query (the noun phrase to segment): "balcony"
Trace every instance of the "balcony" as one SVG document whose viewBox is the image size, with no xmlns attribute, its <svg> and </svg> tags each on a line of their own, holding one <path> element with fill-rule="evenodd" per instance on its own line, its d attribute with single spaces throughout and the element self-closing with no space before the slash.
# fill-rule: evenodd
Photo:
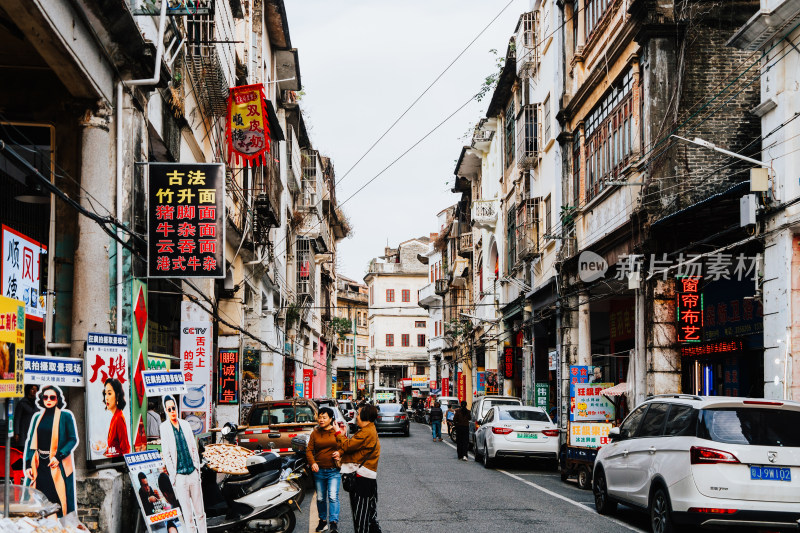
<svg viewBox="0 0 800 533">
<path fill-rule="evenodd" d="M 253 218 L 255 240 L 260 243 L 266 239 L 269 228 L 280 226 L 281 216 L 281 203 L 280 198 L 282 190 L 282 186 L 279 175 L 279 168 L 277 164 L 273 163 L 266 167 L 255 167 L 254 171 L 253 194 L 254 201 Z"/>
<path fill-rule="evenodd" d="M 539 53 L 539 12 L 529 12 L 521 15 L 517 27 L 515 37 L 516 62 L 517 76 L 522 79 L 531 78 L 535 75 L 540 62 Z"/>
<path fill-rule="evenodd" d="M 434 293 L 440 296 L 444 296 L 448 292 L 449 288 L 449 279 L 439 279 L 435 281 Z"/>
<path fill-rule="evenodd" d="M 310 308 L 311 304 L 314 300 L 315 296 L 316 267 L 310 239 L 298 237 L 296 245 L 296 292 L 298 304 L 306 309 Z"/>
<path fill-rule="evenodd" d="M 307 211 L 319 211 L 319 206 L 323 190 L 322 179 L 322 171 L 320 166 L 318 152 L 311 150 L 302 150 L 301 155 L 302 177 L 301 192 L 298 204 L 300 209 Z"/>
<path fill-rule="evenodd" d="M 491 130 L 484 129 L 480 129 L 480 124 L 473 134 L 471 145 L 474 149 L 480 150 L 487 153 L 495 132 Z"/>
<path fill-rule="evenodd" d="M 428 352 L 440 352 L 445 349 L 449 348 L 451 343 L 442 336 L 439 336 L 430 338 L 428 345 Z"/>
<path fill-rule="evenodd" d="M 498 207 L 498 201 L 494 199 L 492 200 L 476 200 L 472 203 L 471 218 L 476 227 L 487 229 L 494 229 L 497 221 L 499 208 Z"/>
<path fill-rule="evenodd" d="M 187 17 L 186 24 L 187 31 L 186 64 L 190 74 L 194 80 L 195 94 L 198 102 L 204 114 L 211 119 L 225 116 L 227 112 L 227 102 L 229 95 L 229 84 L 228 79 L 233 77 L 227 74 L 217 50 L 217 41 L 223 41 L 231 37 L 217 36 L 214 21 L 214 14 L 209 15 L 197 15 Z"/>
<path fill-rule="evenodd" d="M 286 136 L 287 160 L 288 164 L 287 181 L 288 187 L 293 195 L 301 191 L 302 171 L 301 152 L 295 132 L 293 127 L 289 124 L 288 129 L 288 135 Z"/>
<path fill-rule="evenodd" d="M 517 164 L 520 169 L 525 170 L 530 170 L 537 164 L 540 156 L 542 134 L 541 129 L 540 110 L 538 105 L 533 104 L 523 105 L 522 110 L 517 119 L 516 129 L 517 143 Z"/>
<path fill-rule="evenodd" d="M 305 223 L 299 228 L 299 234 L 311 240 L 316 253 L 328 253 L 332 252 L 330 232 L 328 225 L 325 221 L 320 220 L 315 217 L 305 217 Z"/>
<path fill-rule="evenodd" d="M 466 233 L 462 233 L 459 238 L 459 245 L 458 252 L 460 256 L 465 257 L 471 257 L 473 252 L 473 235 L 471 231 Z"/>
<path fill-rule="evenodd" d="M 517 260 L 523 261 L 532 257 L 539 253 L 539 230 L 540 224 L 539 211 L 541 200 L 539 197 L 523 200 L 517 209 L 516 234 L 516 240 Z"/>
<path fill-rule="evenodd" d="M 576 254 L 577 250 L 577 240 L 575 236 L 570 236 L 562 239 L 562 244 L 560 248 L 557 253 L 557 261 L 562 262 L 567 261 Z"/>
<path fill-rule="evenodd" d="M 441 296 L 436 291 L 436 287 L 435 282 L 426 285 L 418 291 L 418 302 L 421 307 L 428 308 L 429 306 L 441 303 Z"/>
</svg>

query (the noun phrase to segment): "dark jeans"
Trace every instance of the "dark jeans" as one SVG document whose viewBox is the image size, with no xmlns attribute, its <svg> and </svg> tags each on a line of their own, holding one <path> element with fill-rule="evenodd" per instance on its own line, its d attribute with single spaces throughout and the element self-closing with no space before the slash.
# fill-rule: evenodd
<svg viewBox="0 0 800 533">
<path fill-rule="evenodd" d="M 469 430 L 468 426 L 456 426 L 456 438 L 458 458 L 467 457 L 469 445 Z"/>
</svg>

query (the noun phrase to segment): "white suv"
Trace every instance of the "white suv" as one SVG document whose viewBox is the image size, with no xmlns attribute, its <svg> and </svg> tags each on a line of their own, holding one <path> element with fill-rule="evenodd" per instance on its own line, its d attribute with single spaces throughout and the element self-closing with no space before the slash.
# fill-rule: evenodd
<svg viewBox="0 0 800 533">
<path fill-rule="evenodd" d="M 776 529 L 800 528 L 800 403 L 759 399 L 678 395 L 652 397 L 636 408 L 609 436 L 610 443 L 599 450 L 594 467 L 593 487 L 597 511 L 602 514 L 613 513 L 618 502 L 648 510 L 653 533 L 668 533 L 676 530 L 675 524 L 725 527 L 748 526 Z"/>
</svg>

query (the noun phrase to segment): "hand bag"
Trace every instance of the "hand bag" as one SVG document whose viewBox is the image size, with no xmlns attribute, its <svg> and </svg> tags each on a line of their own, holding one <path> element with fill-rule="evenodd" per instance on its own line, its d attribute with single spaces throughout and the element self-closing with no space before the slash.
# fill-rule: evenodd
<svg viewBox="0 0 800 533">
<path fill-rule="evenodd" d="M 375 445 L 372 449 L 357 468 L 356 471 L 347 473 L 341 474 L 341 479 L 342 487 L 345 491 L 350 492 L 352 491 L 355 485 L 355 481 L 357 476 L 357 472 L 366 462 L 371 456 L 377 447 Z"/>
</svg>

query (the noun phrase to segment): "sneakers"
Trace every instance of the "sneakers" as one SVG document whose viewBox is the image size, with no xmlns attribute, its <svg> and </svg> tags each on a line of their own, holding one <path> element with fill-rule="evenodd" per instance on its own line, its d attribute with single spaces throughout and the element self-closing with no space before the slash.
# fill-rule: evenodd
<svg viewBox="0 0 800 533">
<path fill-rule="evenodd" d="M 330 527 L 329 531 L 332 532 L 338 532 L 338 526 L 337 522 L 333 521 L 330 522 Z"/>
<path fill-rule="evenodd" d="M 466 461 L 469 459 L 466 457 L 462 457 L 461 460 Z"/>
<path fill-rule="evenodd" d="M 328 525 L 327 521 L 324 520 L 320 520 L 315 532 L 323 532 L 328 530 Z M 331 531 L 334 531 L 336 522 L 331 522 Z"/>
</svg>

